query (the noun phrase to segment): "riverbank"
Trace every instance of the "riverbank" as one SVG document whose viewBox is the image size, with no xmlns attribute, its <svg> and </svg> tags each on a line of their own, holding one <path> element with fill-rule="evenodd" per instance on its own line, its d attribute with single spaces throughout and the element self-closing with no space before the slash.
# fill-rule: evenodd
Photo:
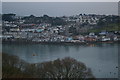
<svg viewBox="0 0 120 80">
<path fill-rule="evenodd" d="M 87 42 L 39 42 L 27 41 L 23 41 L 17 40 L 19 41 L 2 41 L 3 45 L 5 43 L 15 43 L 22 44 L 20 43 L 25 44 L 69 44 L 82 45 L 92 44 L 101 43 L 120 43 L 120 41 L 101 41 Z"/>
</svg>

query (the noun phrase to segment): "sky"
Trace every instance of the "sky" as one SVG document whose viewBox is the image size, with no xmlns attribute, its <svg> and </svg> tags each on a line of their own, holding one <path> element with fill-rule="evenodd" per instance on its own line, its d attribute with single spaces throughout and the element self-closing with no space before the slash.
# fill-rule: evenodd
<svg viewBox="0 0 120 80">
<path fill-rule="evenodd" d="M 118 2 L 120 0 L 0 0 L 3 2 Z"/>
<path fill-rule="evenodd" d="M 104 15 L 102 14 L 109 15 L 117 15 L 118 13 L 118 2 L 2 2 L 2 13 L 14 13 L 20 16 L 32 15 L 30 14 L 37 16 L 41 16 L 45 14 L 49 15 L 50 16 L 69 16 L 79 14 L 99 14 Z"/>
</svg>

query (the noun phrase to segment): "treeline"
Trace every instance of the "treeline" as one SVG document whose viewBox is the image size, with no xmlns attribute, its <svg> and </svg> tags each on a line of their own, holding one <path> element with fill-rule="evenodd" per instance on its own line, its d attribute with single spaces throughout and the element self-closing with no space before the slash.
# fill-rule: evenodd
<svg viewBox="0 0 120 80">
<path fill-rule="evenodd" d="M 120 16 L 108 15 L 109 16 L 105 16 L 101 18 L 100 18 L 97 25 L 100 26 L 108 26 L 110 24 L 120 24 Z"/>
<path fill-rule="evenodd" d="M 100 18 L 97 24 L 97 27 L 93 27 L 95 28 L 89 30 L 89 32 L 93 32 L 98 33 L 104 30 L 107 31 L 120 31 L 120 16 L 116 16 L 112 15 L 112 17 L 110 14 L 109 16 L 105 16 L 102 18 Z"/>
<path fill-rule="evenodd" d="M 62 18 L 58 17 L 49 17 L 48 15 L 44 15 L 40 17 L 37 17 L 33 15 L 29 15 L 31 16 L 26 16 L 21 18 L 21 20 L 25 20 L 24 24 L 34 24 L 47 23 L 51 24 L 52 26 L 59 25 L 65 25 L 66 23 Z M 16 15 L 17 14 L 3 14 L 2 16 L 2 20 L 7 21 L 16 21 L 17 20 Z"/>
<path fill-rule="evenodd" d="M 26 16 L 21 19 L 26 21 L 24 22 L 27 23 L 33 23 L 37 24 L 44 23 L 49 23 L 53 25 L 63 25 L 67 24 L 66 21 L 65 21 L 60 17 L 51 17 L 47 15 L 44 15 L 40 17 L 37 17 L 33 15 L 29 15 L 31 16 Z M 102 16 L 99 20 L 97 25 L 99 26 L 103 26 L 113 23 L 111 24 L 116 24 L 120 23 L 119 19 L 120 21 L 120 17 L 115 15 L 111 15 L 105 16 L 105 14 L 103 18 Z M 7 21 L 13 21 L 17 20 L 16 15 L 17 14 L 11 14 L 13 13 L 9 14 L 2 14 L 2 20 Z M 98 15 L 93 15 L 96 16 Z"/>
<path fill-rule="evenodd" d="M 16 56 L 10 55 L 3 53 L 2 58 L 3 58 L 2 63 L 2 75 L 3 79 L 8 78 L 57 78 L 55 79 L 62 78 L 73 78 L 84 79 L 88 79 L 88 78 L 93 80 L 94 79 L 95 79 L 90 69 L 86 67 L 84 63 L 77 61 L 75 59 L 67 57 L 63 59 L 57 59 L 53 61 L 50 61 L 41 63 L 31 64 L 24 61 L 20 59 Z"/>
<path fill-rule="evenodd" d="M 5 21 L 10 21 L 8 22 L 12 21 L 15 21 L 16 19 L 15 18 L 16 14 L 11 14 L 13 13 L 9 14 L 2 14 L 2 20 Z"/>
</svg>

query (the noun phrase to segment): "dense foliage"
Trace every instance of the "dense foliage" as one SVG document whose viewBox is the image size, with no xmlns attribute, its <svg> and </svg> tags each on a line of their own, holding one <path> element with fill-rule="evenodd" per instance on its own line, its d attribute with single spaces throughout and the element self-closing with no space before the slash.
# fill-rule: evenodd
<svg viewBox="0 0 120 80">
<path fill-rule="evenodd" d="M 120 23 L 119 19 L 120 21 L 120 17 L 118 16 L 106 16 L 104 17 L 99 19 L 98 26 L 106 26 L 110 24 L 116 24 Z"/>
<path fill-rule="evenodd" d="M 79 62 L 72 58 L 67 57 L 63 59 L 59 59 L 52 61 L 51 61 L 40 63 L 32 64 L 24 62 L 26 61 L 21 60 L 16 56 L 14 56 L 3 53 L 3 59 L 2 63 L 3 63 L 2 67 L 3 67 L 2 71 L 3 75 L 2 73 L 3 78 L 57 78 L 55 79 L 62 78 L 84 78 L 82 79 L 89 78 L 94 78 L 92 74 L 90 69 L 85 66 L 82 62 Z"/>
<path fill-rule="evenodd" d="M 2 16 L 2 20 L 7 21 L 15 21 L 15 15 L 17 14 L 3 14 Z"/>
<path fill-rule="evenodd" d="M 42 23 L 48 23 L 54 25 L 52 26 L 59 25 L 65 25 L 66 23 L 64 20 L 59 17 L 49 17 L 48 15 L 44 15 L 40 17 L 36 17 L 33 15 L 31 15 L 29 16 L 21 18 L 26 21 L 24 22 L 28 24 L 29 23 L 39 24 Z"/>
</svg>

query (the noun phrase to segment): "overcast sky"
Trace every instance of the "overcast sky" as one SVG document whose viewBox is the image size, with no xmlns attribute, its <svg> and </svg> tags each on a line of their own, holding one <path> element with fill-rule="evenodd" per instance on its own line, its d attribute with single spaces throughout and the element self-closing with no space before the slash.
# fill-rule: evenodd
<svg viewBox="0 0 120 80">
<path fill-rule="evenodd" d="M 85 14 L 83 13 L 88 14 L 108 14 L 112 15 L 110 14 L 117 15 L 118 13 L 118 3 L 116 2 L 3 2 L 2 5 L 2 12 L 5 13 L 16 13 L 17 15 L 24 16 L 33 14 L 33 15 L 37 16 L 41 16 L 45 14 L 49 15 L 50 16 L 65 16 L 63 15 L 69 16 L 71 15 L 82 14 L 80 13 Z"/>
</svg>

